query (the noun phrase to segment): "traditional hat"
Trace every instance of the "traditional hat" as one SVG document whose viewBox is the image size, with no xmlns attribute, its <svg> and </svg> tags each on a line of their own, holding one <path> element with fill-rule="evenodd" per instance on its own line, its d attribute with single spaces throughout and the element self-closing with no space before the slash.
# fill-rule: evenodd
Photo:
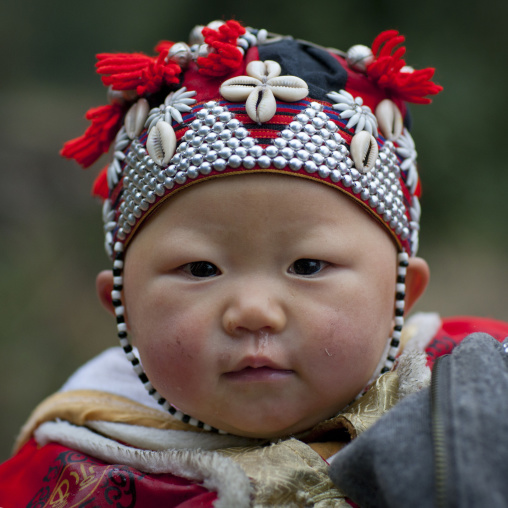
<svg viewBox="0 0 508 508">
<path fill-rule="evenodd" d="M 435 69 L 413 70 L 404 62 L 404 37 L 392 30 L 381 33 L 370 47 L 356 44 L 346 52 L 323 48 L 311 43 L 242 26 L 234 20 L 195 27 L 188 43 L 163 41 L 156 46 L 157 57 L 140 54 L 98 54 L 97 70 L 104 84 L 109 86 L 110 104 L 89 110 L 86 116 L 92 123 L 84 135 L 65 144 L 61 155 L 74 159 L 87 168 L 114 144 L 113 161 L 101 172 L 94 185 L 94 194 L 102 198 L 107 252 L 114 261 L 114 285 L 113 296 L 121 344 L 146 388 L 170 412 L 185 421 L 208 428 L 205 424 L 183 414 L 162 398 L 150 383 L 129 343 L 121 298 L 124 251 L 140 226 L 172 194 L 202 181 L 224 176 L 259 172 L 291 175 L 317 181 L 336 188 L 354 200 L 377 219 L 393 237 L 399 247 L 399 262 L 395 308 L 395 328 L 377 373 L 393 368 L 398 349 L 404 314 L 405 275 L 409 255 L 415 255 L 418 247 L 420 185 L 416 165 L 416 151 L 409 131 L 410 121 L 405 102 L 430 103 L 428 96 L 439 92 L 442 88 L 431 81 Z"/>
</svg>

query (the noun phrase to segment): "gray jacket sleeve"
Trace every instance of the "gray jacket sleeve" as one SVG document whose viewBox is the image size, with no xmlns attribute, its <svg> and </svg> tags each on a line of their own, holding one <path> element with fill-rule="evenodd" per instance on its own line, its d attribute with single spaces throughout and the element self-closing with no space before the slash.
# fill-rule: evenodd
<svg viewBox="0 0 508 508">
<path fill-rule="evenodd" d="M 488 335 L 479 333 L 468 336 L 449 356 L 440 359 L 434 369 L 431 387 L 407 397 L 384 416 L 371 428 L 342 450 L 335 458 L 330 469 L 330 475 L 335 484 L 363 508 L 432 507 L 475 507 L 508 508 L 508 353 L 508 338 L 502 344 Z"/>
</svg>

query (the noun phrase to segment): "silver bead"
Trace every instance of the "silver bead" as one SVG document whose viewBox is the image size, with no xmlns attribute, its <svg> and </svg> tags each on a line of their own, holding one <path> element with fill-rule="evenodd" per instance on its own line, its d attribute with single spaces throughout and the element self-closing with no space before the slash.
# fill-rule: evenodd
<svg viewBox="0 0 508 508">
<path fill-rule="evenodd" d="M 270 157 L 269 157 L 265 155 L 261 155 L 257 160 L 258 165 L 262 168 L 265 169 L 269 167 L 270 167 L 272 161 L 271 161 Z"/>
<path fill-rule="evenodd" d="M 322 165 L 325 159 L 321 154 L 317 153 L 316 153 L 312 155 L 312 161 L 318 165 Z"/>
<path fill-rule="evenodd" d="M 248 131 L 243 127 L 239 127 L 235 132 L 235 136 L 240 140 L 246 138 L 248 135 Z"/>
<path fill-rule="evenodd" d="M 193 165 L 198 166 L 203 162 L 204 158 L 202 154 L 197 154 L 192 157 L 191 162 Z"/>
<path fill-rule="evenodd" d="M 366 201 L 369 197 L 370 196 L 369 192 L 367 188 L 364 188 L 361 192 L 360 196 L 363 201 Z"/>
<path fill-rule="evenodd" d="M 315 173 L 317 170 L 318 169 L 315 163 L 311 161 L 308 161 L 304 163 L 304 168 L 306 172 L 311 173 Z"/>
<path fill-rule="evenodd" d="M 179 171 L 175 176 L 174 181 L 179 184 L 184 184 L 187 180 L 186 174 L 183 172 Z"/>
<path fill-rule="evenodd" d="M 314 153 L 317 151 L 317 147 L 313 143 L 309 142 L 305 144 L 305 150 L 313 154 Z"/>
<path fill-rule="evenodd" d="M 224 159 L 229 159 L 229 157 L 231 157 L 232 152 L 231 148 L 227 147 L 223 147 L 222 149 L 218 151 L 219 158 L 220 157 Z"/>
<path fill-rule="evenodd" d="M 312 143 L 318 146 L 319 146 L 323 145 L 324 141 L 322 137 L 320 135 L 316 134 L 312 136 L 311 135 L 311 139 Z"/>
<path fill-rule="evenodd" d="M 273 165 L 278 169 L 283 169 L 288 164 L 287 159 L 281 156 L 278 156 L 273 159 Z"/>
<path fill-rule="evenodd" d="M 307 143 L 311 139 L 309 135 L 308 134 L 304 132 L 301 132 L 296 135 L 296 136 L 298 140 L 302 143 Z"/>
<path fill-rule="evenodd" d="M 246 156 L 243 160 L 243 166 L 247 169 L 253 169 L 256 164 L 256 160 L 251 156 Z"/>
<path fill-rule="evenodd" d="M 353 181 L 350 175 L 344 175 L 343 180 L 344 187 L 345 186 L 350 188 L 353 182 Z"/>
<path fill-rule="evenodd" d="M 185 132 L 184 137 L 185 141 L 191 141 L 194 137 L 194 131 L 189 129 Z"/>
<path fill-rule="evenodd" d="M 284 147 L 280 152 L 282 156 L 288 160 L 294 157 L 294 150 L 289 147 Z"/>
<path fill-rule="evenodd" d="M 320 129 L 325 125 L 325 121 L 322 119 L 318 117 L 317 117 L 312 120 L 312 124 L 315 128 Z"/>
<path fill-rule="evenodd" d="M 331 157 L 327 157 L 325 160 L 325 165 L 326 163 L 327 167 L 331 169 L 335 169 L 337 166 L 338 162 L 335 158 Z"/>
<path fill-rule="evenodd" d="M 222 171 L 226 169 L 227 165 L 225 160 L 220 158 L 213 162 L 213 168 L 218 171 Z"/>
<path fill-rule="evenodd" d="M 310 119 L 307 115 L 303 113 L 300 113 L 296 115 L 295 120 L 301 123 L 306 124 Z"/>
<path fill-rule="evenodd" d="M 216 142 L 216 141 L 218 138 L 218 134 L 214 132 L 211 132 L 204 138 L 204 142 L 211 144 L 212 143 Z"/>
<path fill-rule="evenodd" d="M 303 164 L 304 163 L 300 160 L 296 158 L 292 158 L 289 162 L 289 168 L 293 171 L 298 171 L 302 168 Z"/>
<path fill-rule="evenodd" d="M 291 149 L 296 150 L 297 150 L 301 149 L 303 145 L 301 141 L 297 139 L 293 139 L 289 141 L 288 145 Z"/>
<path fill-rule="evenodd" d="M 220 122 L 217 122 L 213 125 L 212 130 L 212 131 L 219 134 L 220 133 L 225 129 L 225 127 L 224 123 Z"/>
<path fill-rule="evenodd" d="M 199 172 L 203 175 L 208 175 L 211 173 L 212 169 L 212 165 L 208 162 L 203 162 L 199 168 Z"/>
<path fill-rule="evenodd" d="M 330 175 L 331 171 L 330 169 L 329 169 L 325 166 L 320 166 L 318 172 L 319 176 L 322 178 L 326 178 Z"/>
<path fill-rule="evenodd" d="M 241 157 L 241 158 L 245 158 L 247 155 L 248 154 L 247 149 L 244 149 L 246 148 L 239 146 L 241 147 L 239 147 L 235 149 L 235 153 Z"/>
<path fill-rule="evenodd" d="M 191 143 L 192 146 L 196 147 L 200 145 L 202 141 L 202 137 L 198 136 L 195 136 L 190 143 Z"/>
<path fill-rule="evenodd" d="M 197 167 L 193 166 L 191 166 L 187 171 L 186 173 L 189 178 L 194 179 L 198 177 L 199 176 L 199 172 Z"/>
<path fill-rule="evenodd" d="M 281 149 L 287 146 L 288 142 L 284 139 L 280 137 L 278 137 L 273 141 L 273 145 L 269 145 L 269 146 L 265 148 L 265 152 L 270 156 L 272 156 L 268 154 L 268 148 L 275 146 L 277 149 Z"/>
<path fill-rule="evenodd" d="M 195 119 L 195 120 L 191 122 L 190 127 L 192 130 L 197 131 L 201 128 L 202 124 L 202 123 L 199 119 Z"/>
<path fill-rule="evenodd" d="M 277 147 L 272 145 L 270 145 L 266 147 L 265 150 L 266 155 L 267 155 L 272 158 L 276 157 L 279 152 L 278 148 L 284 148 L 285 144 L 284 146 Z M 286 143 L 285 140 L 280 139 L 282 140 L 280 141 L 284 141 L 284 143 Z"/>
<path fill-rule="evenodd" d="M 225 123 L 229 122 L 231 119 L 232 118 L 232 114 L 228 111 L 223 111 L 218 117 L 219 121 Z"/>
<path fill-rule="evenodd" d="M 220 151 L 221 150 L 225 147 L 225 143 L 223 141 L 219 140 L 218 140 L 211 144 L 211 148 L 216 151 Z"/>
<path fill-rule="evenodd" d="M 228 129 L 224 129 L 220 134 L 220 139 L 224 141 L 225 141 L 229 140 L 232 136 L 232 131 Z"/>
<path fill-rule="evenodd" d="M 353 180 L 357 180 L 359 179 L 361 175 L 359 171 L 357 169 L 353 168 L 350 170 L 351 178 L 352 176 Z"/>
<path fill-rule="evenodd" d="M 329 157 L 331 153 L 330 149 L 324 145 L 321 145 L 319 149 L 319 153 L 325 157 Z"/>
<path fill-rule="evenodd" d="M 316 116 L 317 112 L 317 111 L 310 107 L 304 110 L 304 112 L 309 118 L 313 118 Z"/>
<path fill-rule="evenodd" d="M 217 159 L 218 155 L 216 151 L 212 150 L 206 154 L 205 159 L 208 162 L 213 162 Z"/>
<path fill-rule="evenodd" d="M 241 144 L 240 140 L 239 140 L 236 138 L 232 138 L 227 141 L 227 146 L 233 149 L 237 149 Z"/>
<path fill-rule="evenodd" d="M 258 145 L 256 145 L 249 148 L 249 154 L 254 157 L 257 158 L 261 157 L 263 154 L 263 148 Z"/>
<path fill-rule="evenodd" d="M 289 129 L 294 132 L 297 133 L 303 130 L 303 125 L 300 123 L 294 121 L 289 124 Z"/>
<path fill-rule="evenodd" d="M 209 127 L 213 126 L 216 122 L 216 120 L 215 116 L 211 115 L 207 115 L 205 119 L 205 125 Z"/>
<path fill-rule="evenodd" d="M 353 69 L 361 72 L 365 72 L 368 66 L 374 61 L 374 56 L 371 49 L 364 45 L 358 44 L 351 47 L 347 52 L 346 56 L 346 60 L 349 66 Z"/>
<path fill-rule="evenodd" d="M 237 168 L 241 165 L 242 161 L 241 157 L 237 156 L 239 155 L 233 154 L 235 155 L 231 155 L 228 160 L 228 165 L 232 167 L 233 168 Z"/>
<path fill-rule="evenodd" d="M 355 194 L 357 194 L 362 191 L 362 187 L 360 183 L 361 182 L 356 181 L 352 183 L 352 189 Z"/>
<path fill-rule="evenodd" d="M 313 125 L 309 124 L 306 124 L 304 128 L 304 131 L 311 136 L 316 133 L 316 129 Z"/>
<path fill-rule="evenodd" d="M 312 109 L 316 110 L 317 112 L 321 112 L 323 109 L 323 105 L 320 105 L 322 104 L 316 102 L 312 102 L 310 105 Z"/>
<path fill-rule="evenodd" d="M 293 138 L 294 136 L 295 135 L 293 130 L 288 129 L 284 129 L 281 133 L 281 137 L 286 140 L 289 140 Z"/>
<path fill-rule="evenodd" d="M 205 119 L 208 115 L 208 111 L 205 109 L 201 109 L 196 113 L 196 117 L 201 120 Z"/>
<path fill-rule="evenodd" d="M 310 156 L 309 152 L 308 152 L 305 150 L 300 150 L 296 152 L 296 154 L 297 158 L 304 162 L 308 160 Z"/>
<path fill-rule="evenodd" d="M 236 119 L 232 119 L 226 124 L 229 129 L 234 131 L 240 127 L 240 122 Z"/>
</svg>

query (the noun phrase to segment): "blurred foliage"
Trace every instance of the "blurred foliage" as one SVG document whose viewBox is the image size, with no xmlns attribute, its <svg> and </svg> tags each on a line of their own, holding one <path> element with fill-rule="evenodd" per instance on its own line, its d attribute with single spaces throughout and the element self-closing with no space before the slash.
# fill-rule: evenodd
<svg viewBox="0 0 508 508">
<path fill-rule="evenodd" d="M 429 259 L 434 275 L 430 289 L 418 308 L 449 313 L 475 313 L 508 320 L 506 254 L 508 242 L 506 231 L 508 174 L 505 156 L 503 117 L 507 110 L 507 33 L 508 3 L 501 0 L 465 2 L 429 0 L 425 2 L 362 0 L 354 2 L 316 0 L 299 9 L 293 0 L 243 2 L 198 0 L 190 1 L 139 0 L 70 2 L 63 0 L 20 0 L 0 5 L 0 47 L 3 57 L 0 86 L 0 160 L 3 178 L 0 190 L 0 242 L 1 320 L 0 343 L 3 363 L 0 398 L 1 422 L 0 460 L 8 456 L 13 437 L 36 403 L 59 387 L 78 365 L 104 348 L 115 344 L 114 323 L 96 301 L 93 279 L 97 271 L 110 265 L 102 249 L 100 209 L 89 197 L 89 189 L 100 164 L 86 173 L 57 155 L 63 141 L 81 134 L 87 125 L 82 116 L 89 107 L 106 103 L 105 91 L 93 69 L 97 52 L 142 51 L 150 53 L 159 39 L 186 40 L 192 27 L 219 18 L 235 18 L 248 25 L 344 49 L 356 43 L 370 44 L 379 31 L 394 27 L 407 36 L 407 62 L 415 68 L 436 66 L 436 79 L 446 90 L 429 106 L 412 106 L 421 175 L 424 183 L 421 255 Z"/>
</svg>

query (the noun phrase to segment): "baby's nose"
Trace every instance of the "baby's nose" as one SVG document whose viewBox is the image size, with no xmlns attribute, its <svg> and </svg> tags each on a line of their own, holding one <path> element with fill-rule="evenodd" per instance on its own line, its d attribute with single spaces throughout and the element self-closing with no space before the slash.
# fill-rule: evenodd
<svg viewBox="0 0 508 508">
<path fill-rule="evenodd" d="M 272 333 L 277 333 L 283 330 L 286 325 L 287 319 L 286 312 L 278 299 L 261 290 L 247 290 L 240 296 L 234 297 L 223 314 L 223 327 L 230 335 L 240 335 L 245 332 L 268 331 Z"/>
</svg>

